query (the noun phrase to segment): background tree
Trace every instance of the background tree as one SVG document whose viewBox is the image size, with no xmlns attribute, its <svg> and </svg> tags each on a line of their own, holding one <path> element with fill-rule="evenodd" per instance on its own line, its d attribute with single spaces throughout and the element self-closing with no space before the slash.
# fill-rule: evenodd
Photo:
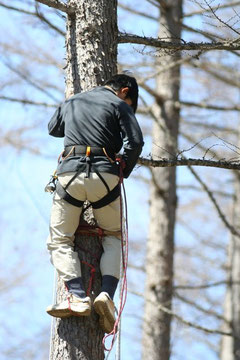
<svg viewBox="0 0 240 360">
<path fill-rule="evenodd" d="M 170 334 L 171 318 L 169 314 L 162 311 L 160 307 L 162 304 L 171 310 L 172 296 L 173 274 L 174 240 L 175 216 L 177 203 L 176 190 L 176 168 L 156 168 L 152 170 L 152 177 L 150 195 L 150 214 L 149 237 L 147 246 L 146 267 L 145 307 L 143 333 L 143 359 L 159 359 L 166 360 L 170 358 Z M 170 159 L 175 157 L 178 147 L 179 110 L 175 106 L 175 102 L 179 100 L 180 78 L 180 67 L 177 66 L 156 76 L 156 89 L 157 99 L 152 110 L 154 114 L 154 123 L 152 133 L 152 155 L 155 158 L 163 158 L 167 152 Z M 160 2 L 159 34 L 159 38 L 166 38 L 177 43 L 181 37 L 181 25 L 174 20 L 182 17 L 182 1 L 173 1 Z M 163 54 L 167 63 L 176 63 L 180 58 L 179 53 L 175 51 Z M 156 59 L 155 71 L 158 71 L 161 66 L 161 57 Z"/>
</svg>

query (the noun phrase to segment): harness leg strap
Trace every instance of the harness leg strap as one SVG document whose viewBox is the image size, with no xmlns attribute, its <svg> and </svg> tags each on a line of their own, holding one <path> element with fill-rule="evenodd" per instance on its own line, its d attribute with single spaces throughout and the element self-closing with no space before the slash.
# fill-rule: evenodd
<svg viewBox="0 0 240 360">
<path fill-rule="evenodd" d="M 59 195 L 61 199 L 63 199 L 72 205 L 78 207 L 82 207 L 84 203 L 84 201 L 79 200 L 71 196 L 60 183 L 59 180 L 56 185 L 56 191 L 58 195 Z"/>
<path fill-rule="evenodd" d="M 98 209 L 103 207 L 109 204 L 115 200 L 120 196 L 120 183 L 118 183 L 115 187 L 102 198 L 99 200 L 95 202 L 90 203 L 90 204 L 94 209 Z M 56 191 L 60 198 L 77 207 L 82 207 L 84 203 L 84 201 L 79 200 L 71 196 L 63 187 L 58 180 L 56 187 Z"/>
</svg>

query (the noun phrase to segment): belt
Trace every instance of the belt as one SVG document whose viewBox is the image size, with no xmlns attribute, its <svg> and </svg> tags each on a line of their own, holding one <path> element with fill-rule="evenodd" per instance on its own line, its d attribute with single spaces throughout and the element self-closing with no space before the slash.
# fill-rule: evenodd
<svg viewBox="0 0 240 360">
<path fill-rule="evenodd" d="M 109 158 L 113 161 L 115 161 L 115 154 L 112 149 L 107 148 L 103 147 L 92 146 L 82 145 L 75 145 L 71 146 L 67 146 L 64 148 L 63 157 L 64 158 L 67 156 L 81 156 L 79 155 L 86 156 L 106 156 L 109 160 Z"/>
</svg>

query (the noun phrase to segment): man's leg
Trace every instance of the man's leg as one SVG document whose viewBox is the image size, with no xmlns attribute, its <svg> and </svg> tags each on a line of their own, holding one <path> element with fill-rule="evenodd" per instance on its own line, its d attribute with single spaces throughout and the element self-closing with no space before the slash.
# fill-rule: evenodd
<svg viewBox="0 0 240 360">
<path fill-rule="evenodd" d="M 106 291 L 109 287 L 108 293 L 112 299 L 115 292 L 120 275 L 121 244 L 119 233 L 121 227 L 120 210 L 120 197 L 108 205 L 99 209 L 93 209 L 94 216 L 100 228 L 113 232 L 116 232 L 116 236 L 105 236 L 102 243 L 104 251 L 101 258 L 100 267 L 103 280 L 102 284 L 103 286 L 102 291 Z M 94 172 L 89 180 L 85 182 L 88 201 L 96 201 L 102 198 L 106 193 L 106 187 L 96 174 Z M 113 189 L 119 181 L 118 176 L 106 173 L 101 173 L 104 179 L 107 183 L 110 189 Z"/>
<path fill-rule="evenodd" d="M 104 330 L 104 331 L 108 333 L 112 331 L 115 321 L 115 314 L 114 304 L 112 300 L 117 287 L 120 275 L 121 243 L 121 241 L 118 236 L 121 224 L 120 213 L 120 197 L 110 204 L 102 208 L 94 210 L 94 216 L 100 228 L 113 232 L 116 232 L 116 236 L 105 236 L 102 243 L 104 251 L 100 262 L 100 266 L 102 277 L 102 285 L 101 292 L 94 301 L 94 307 L 100 318 L 100 324 Z M 88 186 L 86 186 L 87 192 L 87 196 L 90 201 L 94 201 L 98 200 L 106 194 L 106 188 L 96 174 L 92 174 L 92 179 L 89 179 Z M 119 180 L 117 176 L 111 174 L 101 173 L 111 190 L 115 187 Z"/>
<path fill-rule="evenodd" d="M 77 252 L 74 251 L 74 244 L 75 232 L 79 224 L 80 215 L 82 209 L 72 205 L 63 200 L 55 192 L 54 196 L 51 214 L 50 225 L 50 234 L 47 241 L 48 249 L 50 253 L 52 262 L 62 280 L 64 281 L 70 295 L 68 302 L 65 302 L 48 307 L 47 312 L 51 315 L 61 317 L 71 316 L 70 307 L 72 311 L 80 309 L 80 314 L 82 311 L 82 315 L 87 315 L 90 313 L 88 298 L 87 302 L 81 301 L 86 298 L 86 294 L 84 290 L 81 275 L 81 267 Z M 80 200 L 84 200 L 86 196 L 82 184 L 82 179 L 77 178 L 67 190 L 73 196 Z M 63 186 L 69 181 L 73 174 L 67 174 L 59 176 L 59 180 Z"/>
</svg>

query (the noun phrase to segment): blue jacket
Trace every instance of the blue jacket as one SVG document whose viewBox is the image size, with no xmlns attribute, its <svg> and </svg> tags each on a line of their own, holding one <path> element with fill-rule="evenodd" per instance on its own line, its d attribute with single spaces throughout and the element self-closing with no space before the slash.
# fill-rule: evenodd
<svg viewBox="0 0 240 360">
<path fill-rule="evenodd" d="M 56 137 L 64 137 L 64 146 L 83 145 L 95 146 L 108 149 L 117 154 L 123 146 L 123 153 L 122 157 L 127 165 L 124 171 L 124 177 L 128 177 L 133 169 L 141 152 L 144 143 L 142 133 L 131 107 L 118 97 L 111 89 L 104 87 L 97 87 L 92 90 L 74 95 L 59 106 L 50 121 L 48 125 L 49 134 Z M 57 174 L 74 171 L 81 169 L 84 173 L 86 164 L 84 156 L 70 156 L 64 160 L 61 160 L 57 169 Z M 94 156 L 92 162 L 99 172 L 106 172 L 118 175 L 119 169 L 116 163 L 112 164 L 106 156 Z"/>
</svg>

